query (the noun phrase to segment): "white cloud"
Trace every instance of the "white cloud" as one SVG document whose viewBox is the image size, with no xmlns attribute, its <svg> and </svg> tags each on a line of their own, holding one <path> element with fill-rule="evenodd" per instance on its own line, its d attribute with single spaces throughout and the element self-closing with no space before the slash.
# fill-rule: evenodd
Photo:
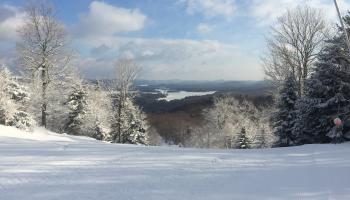
<svg viewBox="0 0 350 200">
<path fill-rule="evenodd" d="M 257 0 L 252 0 L 249 13 L 262 25 L 266 25 L 270 24 L 278 17 L 282 16 L 288 9 L 292 9 L 298 6 L 303 6 L 307 5 L 313 8 L 321 9 L 327 19 L 333 21 L 337 20 L 337 16 L 333 1 L 325 0 L 306 0 L 308 1 L 302 0 L 263 0 L 265 1 Z M 339 7 L 343 12 L 343 14 L 350 9 L 350 4 L 344 0 L 338 0 Z"/>
<path fill-rule="evenodd" d="M 179 0 L 180 3 L 185 3 L 187 8 L 187 12 L 190 14 L 194 14 L 198 13 L 202 14 L 207 17 L 215 17 L 219 16 L 224 17 L 228 19 L 233 17 L 235 13 L 236 9 L 235 0 Z"/>
<path fill-rule="evenodd" d="M 246 79 L 253 79 L 255 80 L 263 78 L 262 72 L 259 72 L 260 68 L 258 59 L 254 59 L 252 55 L 248 55 L 240 52 L 238 47 L 234 45 L 224 44 L 217 41 L 207 40 L 166 39 L 149 39 L 141 38 L 119 37 L 106 37 L 95 40 L 86 39 L 80 41 L 86 47 L 92 49 L 99 46 L 108 44 L 110 49 L 104 56 L 91 54 L 83 59 L 89 60 L 81 65 L 82 71 L 91 77 L 109 77 L 113 72 L 113 62 L 120 57 L 131 56 L 143 69 L 141 78 L 154 79 L 233 79 L 241 80 Z"/>
<path fill-rule="evenodd" d="M 206 34 L 210 33 L 213 29 L 213 27 L 211 25 L 203 23 L 200 23 L 196 28 L 198 33 L 202 34 Z"/>
<path fill-rule="evenodd" d="M 80 24 L 77 31 L 79 35 L 96 35 L 100 36 L 103 35 L 112 35 L 116 33 L 127 32 L 138 31 L 143 29 L 147 20 L 147 16 L 143 14 L 137 9 L 128 9 L 115 6 L 108 4 L 104 2 L 97 1 L 93 1 L 90 5 L 89 12 L 80 16 Z"/>
<path fill-rule="evenodd" d="M 1 12 L 0 19 L 0 41 L 13 41 L 17 39 L 18 39 L 17 29 L 24 24 L 25 17 L 25 13 L 21 11 L 17 8 L 12 6 L 6 5 L 0 5 L 0 14 Z"/>
<path fill-rule="evenodd" d="M 142 52 L 142 56 L 147 57 L 149 57 L 155 55 L 155 52 L 154 52 L 150 50 L 146 50 Z"/>
</svg>

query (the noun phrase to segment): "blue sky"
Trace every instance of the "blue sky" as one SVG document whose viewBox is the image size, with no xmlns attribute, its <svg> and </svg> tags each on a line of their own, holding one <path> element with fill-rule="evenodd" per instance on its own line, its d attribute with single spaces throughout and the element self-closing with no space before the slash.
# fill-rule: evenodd
<svg viewBox="0 0 350 200">
<path fill-rule="evenodd" d="M 95 0 L 51 0 L 57 12 L 57 18 L 65 24 L 70 34 L 71 48 L 77 53 L 76 60 L 72 64 L 79 68 L 86 77 L 93 78 L 110 78 L 113 73 L 113 65 L 119 57 L 131 57 L 143 68 L 140 78 L 149 79 L 171 79 L 216 80 L 220 79 L 231 80 L 263 80 L 263 72 L 260 59 L 264 51 L 265 38 L 269 28 L 277 17 L 281 16 L 287 9 L 302 5 L 308 5 L 322 10 L 325 14 L 326 19 L 333 23 L 336 22 L 336 15 L 332 0 L 107 0 L 101 1 Z M 16 65 L 14 45 L 18 39 L 15 29 L 19 28 L 25 19 L 25 15 L 22 8 L 27 1 L 23 0 L 0 0 L 0 63 L 11 66 Z M 343 13 L 350 8 L 350 0 L 338 0 Z"/>
</svg>

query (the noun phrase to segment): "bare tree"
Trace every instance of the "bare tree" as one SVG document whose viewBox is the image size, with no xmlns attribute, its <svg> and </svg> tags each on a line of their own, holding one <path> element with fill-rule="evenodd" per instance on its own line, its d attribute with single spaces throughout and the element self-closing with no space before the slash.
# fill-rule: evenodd
<svg viewBox="0 0 350 200">
<path fill-rule="evenodd" d="M 131 59 L 122 58 L 116 62 L 115 68 L 116 76 L 116 83 L 115 81 L 116 90 L 120 93 L 119 97 L 120 96 L 122 101 L 125 102 L 126 98 L 131 97 L 133 94 L 129 92 L 133 89 L 132 87 L 134 82 L 140 71 L 140 67 L 134 63 L 135 62 Z"/>
<path fill-rule="evenodd" d="M 123 135 L 125 131 L 129 131 L 129 129 L 133 129 L 135 127 L 129 127 L 129 124 L 126 124 L 128 114 L 126 113 L 128 109 L 135 106 L 128 104 L 133 104 L 132 100 L 135 94 L 131 91 L 134 82 L 140 70 L 140 68 L 134 63 L 132 59 L 122 58 L 116 62 L 115 68 L 116 74 L 116 78 L 114 83 L 114 87 L 115 91 L 113 91 L 112 96 L 114 102 L 113 106 L 115 110 L 115 121 L 113 129 L 116 133 L 113 134 L 113 142 L 124 143 Z"/>
<path fill-rule="evenodd" d="M 66 42 L 66 33 L 65 28 L 62 23 L 58 22 L 54 17 L 53 7 L 45 1 L 29 5 L 26 10 L 28 15 L 24 25 L 19 31 L 22 40 L 17 44 L 17 48 L 21 65 L 23 66 L 25 70 L 30 76 L 31 80 L 40 82 L 41 94 L 41 125 L 46 127 L 47 123 L 47 114 L 48 98 L 47 89 L 52 81 L 53 78 L 61 75 L 63 69 L 68 65 L 70 58 L 65 50 Z"/>
<path fill-rule="evenodd" d="M 267 40 L 268 54 L 263 59 L 266 77 L 278 86 L 285 79 L 288 74 L 292 73 L 297 81 L 298 85 L 298 95 L 301 96 L 303 92 L 305 81 L 309 75 L 317 55 L 321 49 L 328 33 L 326 23 L 320 11 L 309 7 L 299 7 L 287 11 L 284 16 L 278 18 L 275 26 L 271 28 L 271 36 Z"/>
</svg>

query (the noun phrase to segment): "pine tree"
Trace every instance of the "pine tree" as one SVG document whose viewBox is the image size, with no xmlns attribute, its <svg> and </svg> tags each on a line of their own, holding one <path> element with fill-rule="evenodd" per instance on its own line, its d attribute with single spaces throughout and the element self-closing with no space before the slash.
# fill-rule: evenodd
<svg viewBox="0 0 350 200">
<path fill-rule="evenodd" d="M 333 121 L 337 116 L 344 121 L 349 121 L 350 111 L 350 74 L 348 71 L 342 70 L 342 66 L 338 64 L 334 59 L 340 56 L 334 55 L 329 55 L 330 51 L 326 49 L 320 57 L 316 67 L 315 72 L 308 81 L 306 97 L 301 101 L 298 107 L 300 111 L 300 116 L 298 125 L 301 125 L 301 128 L 297 127 L 302 139 L 302 143 L 320 143 L 333 141 L 334 142 L 339 142 L 344 139 L 343 134 L 339 133 L 339 130 L 335 128 Z M 341 132 L 345 133 L 349 131 L 349 127 L 345 127 Z M 326 47 L 328 48 L 335 48 L 334 47 Z M 337 134 L 334 134 L 336 130 Z"/>
<path fill-rule="evenodd" d="M 111 130 L 113 137 L 113 141 L 117 141 L 121 137 L 120 141 L 122 143 L 139 144 L 143 144 L 148 145 L 147 123 L 143 113 L 131 100 L 127 98 L 121 108 L 120 107 L 118 99 L 118 94 L 113 99 L 114 117 L 112 126 Z M 119 137 L 118 132 L 120 131 L 121 135 Z"/>
<path fill-rule="evenodd" d="M 296 93 L 297 89 L 296 83 L 294 78 L 295 77 L 291 75 L 287 77 L 282 88 L 279 92 L 279 98 L 277 102 L 277 111 L 273 117 L 274 124 L 273 122 L 274 133 L 278 140 L 276 146 L 289 146 L 295 144 L 295 139 L 293 136 L 293 129 L 295 121 L 295 105 L 298 98 Z"/>
<path fill-rule="evenodd" d="M 83 134 L 81 131 L 84 122 L 84 118 L 87 111 L 87 94 L 86 90 L 84 86 L 80 84 L 79 84 L 75 86 L 74 85 L 72 92 L 69 94 L 67 104 L 69 108 L 70 112 L 69 111 L 68 121 L 65 127 L 65 131 L 69 134 L 77 135 L 81 135 Z"/>
<path fill-rule="evenodd" d="M 148 131 L 149 127 L 147 123 L 147 121 L 145 115 L 137 106 L 133 104 L 130 108 L 131 108 L 130 116 L 132 121 L 131 122 L 131 128 L 126 140 L 128 143 L 137 144 L 149 145 Z"/>
<path fill-rule="evenodd" d="M 247 137 L 245 127 L 243 127 L 238 135 L 238 137 L 236 141 L 237 143 L 237 148 L 240 149 L 246 149 L 250 148 L 250 143 L 248 138 Z"/>
<path fill-rule="evenodd" d="M 316 64 L 315 71 L 308 80 L 306 90 L 306 97 L 301 100 L 298 104 L 298 121 L 295 127 L 295 131 L 299 136 L 301 143 L 313 143 L 336 142 L 340 142 L 344 140 L 345 134 L 350 133 L 350 127 L 346 124 L 349 124 L 350 116 L 350 57 L 349 57 L 342 32 L 341 30 L 336 37 L 326 42 L 328 43 L 318 57 L 318 61 Z M 344 126 L 340 127 L 335 127 L 333 120 L 338 117 L 344 122 Z M 349 26 L 350 19 L 348 16 L 346 22 Z"/>
<path fill-rule="evenodd" d="M 0 70 L 0 124 L 17 127 L 18 128 L 29 130 L 35 125 L 35 121 L 31 115 L 27 111 L 28 106 L 27 103 L 29 99 L 29 95 L 26 90 L 25 87 L 21 86 L 6 67 L 2 67 Z"/>
</svg>

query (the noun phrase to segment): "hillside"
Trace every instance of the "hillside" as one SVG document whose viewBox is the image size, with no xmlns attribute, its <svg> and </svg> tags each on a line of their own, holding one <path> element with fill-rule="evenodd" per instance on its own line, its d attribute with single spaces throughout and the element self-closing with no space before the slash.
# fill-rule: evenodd
<svg viewBox="0 0 350 200">
<path fill-rule="evenodd" d="M 336 145 L 308 145 L 288 148 L 237 150 L 219 150 L 189 149 L 173 147 L 149 147 L 103 143 L 89 138 L 55 134 L 39 128 L 33 133 L 23 132 L 13 128 L 0 126 L 0 190 L 1 200 L 23 199 L 44 200 L 56 199 L 77 200 L 97 199 L 101 200 L 120 199 L 186 200 L 227 199 L 350 199 L 350 143 Z"/>
</svg>

